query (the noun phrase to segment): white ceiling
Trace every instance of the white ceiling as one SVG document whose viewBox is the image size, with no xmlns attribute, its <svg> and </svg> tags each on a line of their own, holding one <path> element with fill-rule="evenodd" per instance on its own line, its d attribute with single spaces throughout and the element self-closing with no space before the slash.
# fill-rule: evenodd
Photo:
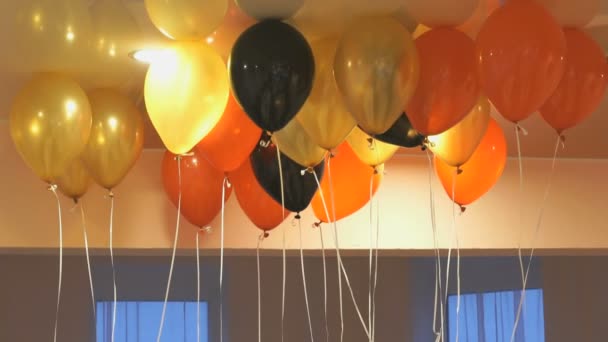
<svg viewBox="0 0 608 342">
<path fill-rule="evenodd" d="M 144 109 L 141 93 L 146 67 L 127 56 L 133 50 L 166 44 L 167 40 L 157 31 L 148 19 L 142 0 L 21 0 L 17 1 L 3 1 L 0 5 L 0 45 L 3 51 L 0 55 L 0 118 L 6 118 L 13 98 L 20 88 L 36 71 L 53 70 L 70 73 L 87 89 L 103 86 L 109 86 L 119 88 L 130 95 Z M 358 14 L 367 14 L 377 12 L 392 13 L 410 27 L 414 24 L 403 11 L 401 4 L 404 0 L 307 0 L 295 17 L 295 23 L 310 36 L 330 32 L 338 32 L 349 19 Z M 570 158 L 608 158 L 608 101 L 606 98 L 600 107 L 589 120 L 567 133 L 566 149 L 559 155 Z M 43 13 L 62 18 L 72 18 L 76 26 L 83 29 L 75 33 L 79 49 L 65 49 L 51 39 L 38 39 L 23 29 L 23 21 L 34 5 L 40 5 Z M 548 157 L 552 155 L 556 137 L 553 131 L 536 115 L 521 124 L 530 133 L 523 138 L 522 153 L 529 157 Z M 608 52 L 608 0 L 602 0 L 601 12 L 587 29 L 603 48 Z M 163 147 L 152 127 L 148 123 L 146 147 L 157 148 Z M 515 140 L 512 126 L 502 121 L 509 141 L 509 153 L 516 156 Z M 100 27 L 107 38 L 115 43 L 110 57 L 107 45 L 100 44 L 98 30 L 92 30 L 93 26 Z M 415 153 L 410 150 L 403 153 Z"/>
</svg>

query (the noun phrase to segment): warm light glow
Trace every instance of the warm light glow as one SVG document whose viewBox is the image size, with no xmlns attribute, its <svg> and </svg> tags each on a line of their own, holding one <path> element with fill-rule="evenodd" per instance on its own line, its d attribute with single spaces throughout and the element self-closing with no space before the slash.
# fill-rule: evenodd
<svg viewBox="0 0 608 342">
<path fill-rule="evenodd" d="M 113 43 L 109 49 L 108 53 L 111 57 L 115 57 L 116 55 L 116 49 L 114 44 Z"/>
<path fill-rule="evenodd" d="M 131 53 L 130 56 L 134 59 L 140 62 L 148 64 L 154 63 L 162 61 L 175 60 L 176 56 L 173 52 L 169 50 L 155 49 L 144 49 L 142 50 L 138 50 Z"/>
<path fill-rule="evenodd" d="M 213 36 L 209 36 L 206 38 L 206 42 L 209 44 L 212 44 L 214 42 L 214 38 Z"/>
<path fill-rule="evenodd" d="M 115 131 L 118 125 L 118 121 L 115 117 L 111 117 L 109 118 L 108 119 L 108 124 L 111 130 L 114 131 Z"/>
<path fill-rule="evenodd" d="M 71 43 L 74 40 L 75 36 L 74 32 L 73 32 L 71 27 L 69 26 L 68 26 L 66 34 L 66 40 L 70 41 Z"/>
<path fill-rule="evenodd" d="M 43 111 L 38 111 L 37 116 L 39 118 L 43 118 L 44 116 L 44 115 Z"/>
<path fill-rule="evenodd" d="M 66 115 L 68 118 L 72 118 L 74 115 L 77 109 L 77 105 L 76 102 L 70 99 L 65 102 L 65 107 Z"/>
<path fill-rule="evenodd" d="M 30 130 L 33 136 L 34 135 L 38 135 L 40 132 L 40 127 L 38 123 L 39 122 L 33 122 L 30 126 Z"/>
</svg>

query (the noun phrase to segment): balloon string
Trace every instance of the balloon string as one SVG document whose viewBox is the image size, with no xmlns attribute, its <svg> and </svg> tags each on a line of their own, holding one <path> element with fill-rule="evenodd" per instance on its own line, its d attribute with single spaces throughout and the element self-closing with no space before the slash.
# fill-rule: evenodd
<svg viewBox="0 0 608 342">
<path fill-rule="evenodd" d="M 171 260 L 165 295 L 159 328 L 157 338 L 157 342 L 160 342 L 162 334 L 164 323 L 167 305 L 170 291 L 173 272 L 178 241 L 179 235 L 180 222 L 181 212 L 182 190 L 181 167 L 181 156 L 176 156 L 178 179 L 178 201 L 175 234 L 174 240 Z"/>
<path fill-rule="evenodd" d="M 262 244 L 265 237 L 265 233 L 261 233 L 258 239 L 256 250 L 257 274 L 257 298 L 258 320 L 258 342 L 262 342 L 261 333 L 261 324 L 262 320 L 261 316 L 261 283 L 260 260 L 260 249 Z"/>
<path fill-rule="evenodd" d="M 324 292 L 323 296 L 324 302 L 324 316 L 325 332 L 326 342 L 329 342 L 329 335 L 328 312 L 328 303 L 327 298 L 328 294 L 327 285 L 327 272 L 326 259 L 325 246 L 324 241 L 323 234 L 320 224 L 316 228 L 318 229 L 319 233 L 321 248 L 322 256 L 323 272 L 323 276 Z"/>
<path fill-rule="evenodd" d="M 337 257 L 336 259 L 337 263 L 338 281 L 339 299 L 340 321 L 340 342 L 343 342 L 344 334 L 344 322 L 343 299 L 343 292 L 341 270 L 341 262 L 339 250 L 337 226 L 336 220 L 335 201 L 331 168 L 331 161 L 332 157 L 331 154 L 327 160 L 327 174 L 329 182 L 329 192 L 333 216 L 331 217 L 332 225 L 334 229 L 334 239 Z M 317 178 L 317 183 L 319 187 L 319 191 L 327 218 L 330 219 L 328 208 L 327 208 L 323 192 Z"/>
<path fill-rule="evenodd" d="M 93 316 L 95 320 L 96 317 L 96 304 L 95 300 L 94 287 L 93 283 L 91 266 L 89 250 L 88 237 L 85 217 L 85 210 L 83 201 L 82 200 L 78 202 L 80 205 L 81 220 L 83 229 L 85 252 L 88 274 L 92 304 Z"/>
<path fill-rule="evenodd" d="M 299 238 L 300 260 L 301 268 L 303 285 L 305 302 L 306 306 L 306 310 L 308 321 L 311 342 L 314 342 L 314 338 L 310 311 L 308 294 L 305 268 L 304 259 L 303 246 L 302 241 L 303 239 L 302 234 L 302 230 L 301 219 L 297 219 L 298 223 L 299 233 Z"/>
<path fill-rule="evenodd" d="M 530 270 L 535 250 L 535 244 L 539 234 L 542 222 L 544 216 L 544 212 L 548 198 L 551 189 L 552 181 L 555 171 L 556 165 L 556 161 L 560 144 L 563 144 L 563 136 L 558 136 L 555 146 L 550 171 L 540 207 L 531 248 L 530 254 L 523 279 L 523 287 L 519 302 L 514 326 L 511 337 L 511 342 L 513 342 L 523 307 L 525 298 L 525 291 Z"/>
<path fill-rule="evenodd" d="M 53 341 L 56 342 L 57 340 L 58 323 L 59 317 L 59 311 L 61 296 L 62 285 L 63 271 L 63 233 L 62 216 L 62 212 L 61 205 L 59 197 L 57 193 L 57 185 L 53 184 L 48 186 L 48 190 L 52 192 L 56 199 L 57 203 L 58 214 L 59 242 L 59 259 L 58 280 L 58 284 L 56 304 L 56 312 L 54 326 L 54 336 Z"/>
<path fill-rule="evenodd" d="M 429 164 L 429 193 L 432 233 L 433 231 L 433 241 L 436 259 L 435 266 L 435 289 L 434 300 L 433 323 L 433 331 L 435 335 L 435 342 L 443 341 L 444 327 L 444 306 L 442 285 L 441 276 L 442 278 L 440 253 L 438 243 L 438 234 L 436 224 L 436 220 L 433 185 L 432 187 L 433 163 L 431 154 L 427 149 L 427 156 Z M 437 317 L 438 305 L 439 304 L 440 319 L 439 326 L 439 331 L 438 329 Z"/>
<path fill-rule="evenodd" d="M 111 338 L 111 342 L 114 342 L 115 336 L 115 332 L 117 312 L 117 295 L 116 274 L 116 270 L 114 260 L 113 235 L 113 229 L 114 207 L 114 193 L 110 189 L 108 195 L 110 202 L 109 235 L 109 249 L 111 265 L 112 272 L 113 292 L 113 300 L 112 321 Z"/>
<path fill-rule="evenodd" d="M 373 278 L 372 276 L 373 272 L 373 245 L 374 247 L 373 239 L 374 235 L 373 214 L 373 184 L 374 174 L 372 173 L 369 184 L 369 207 L 370 211 L 369 216 L 369 253 L 368 257 L 369 261 L 368 276 L 368 328 L 370 332 L 369 342 L 372 342 L 373 329 L 372 326 L 372 296 L 373 286 L 372 282 Z"/>
<path fill-rule="evenodd" d="M 287 227 L 283 227 L 282 232 L 282 297 L 281 304 L 281 341 L 284 342 L 285 328 L 285 314 L 286 292 L 286 231 Z M 285 221 L 285 206 L 284 183 L 280 149 L 278 143 L 276 143 L 276 150 L 278 163 L 280 184 L 281 195 L 282 217 Z"/>
<path fill-rule="evenodd" d="M 524 229 L 523 218 L 523 209 L 524 211 L 523 202 L 524 195 L 523 172 L 523 164 L 521 148 L 520 129 L 525 136 L 527 133 L 519 124 L 515 124 L 515 128 L 516 142 L 518 158 L 519 184 L 519 190 L 520 196 L 519 207 L 520 235 L 518 241 L 518 260 L 520 268 L 521 277 L 522 283 L 522 296 L 525 295 L 525 282 L 524 265 L 522 251 L 522 242 Z M 513 336 L 516 329 L 517 323 L 515 323 L 513 329 Z"/>
<path fill-rule="evenodd" d="M 200 342 L 200 303 L 201 299 L 200 292 L 200 247 L 199 238 L 200 230 L 196 232 L 195 240 L 196 246 L 195 245 L 196 255 L 196 260 L 197 292 L 197 323 L 196 327 L 197 337 L 197 342 Z"/>
<path fill-rule="evenodd" d="M 455 209 L 457 205 L 455 201 L 456 196 L 456 178 L 458 175 L 458 170 L 456 170 L 453 175 L 452 186 L 452 231 L 456 245 L 456 251 L 457 257 L 456 268 L 457 294 L 456 317 L 456 331 L 455 338 L 456 342 L 460 341 L 459 340 L 459 327 L 460 311 L 461 296 L 461 292 L 460 265 L 460 248 L 457 228 L 456 225 L 456 216 Z M 449 263 L 448 265 L 448 269 L 446 272 L 446 295 L 445 300 L 447 304 L 449 286 L 448 288 L 449 274 Z"/>
<path fill-rule="evenodd" d="M 223 282 L 224 260 L 224 243 L 225 211 L 226 189 L 231 187 L 230 183 L 227 177 L 225 177 L 223 182 L 222 191 L 221 221 L 220 228 L 220 260 L 219 283 L 219 299 L 220 301 L 219 306 L 220 335 L 220 342 L 224 341 L 223 340 L 223 303 L 224 300 L 223 295 Z"/>
<path fill-rule="evenodd" d="M 368 329 L 367 325 L 355 298 L 354 294 L 349 278 L 342 261 L 339 249 L 339 245 L 337 231 L 337 226 L 335 218 L 333 221 L 334 231 L 334 239 L 336 247 L 336 251 L 338 262 L 338 267 L 344 277 L 351 296 L 352 301 L 361 324 L 369 340 L 371 334 Z M 316 172 L 314 169 L 310 172 L 313 174 L 319 190 L 319 194 L 327 217 L 330 218 L 329 213 L 323 192 Z M 331 188 L 331 182 L 330 184 L 330 190 Z"/>
<path fill-rule="evenodd" d="M 371 328 L 372 341 L 375 341 L 376 324 L 376 294 L 378 275 L 378 259 L 379 247 L 380 225 L 380 199 L 377 195 L 376 200 L 376 236 L 375 255 L 374 278 L 372 297 L 372 305 L 373 309 L 372 314 L 372 330 Z"/>
</svg>

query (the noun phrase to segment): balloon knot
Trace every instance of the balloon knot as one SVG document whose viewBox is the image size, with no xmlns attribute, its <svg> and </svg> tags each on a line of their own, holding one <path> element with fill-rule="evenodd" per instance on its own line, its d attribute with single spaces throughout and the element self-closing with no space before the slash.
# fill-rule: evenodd
<svg viewBox="0 0 608 342">
<path fill-rule="evenodd" d="M 330 158 L 334 158 L 336 155 L 336 151 L 332 149 L 332 150 L 327 151 L 329 152 L 329 156 Z"/>
<path fill-rule="evenodd" d="M 424 146 L 423 151 L 427 149 L 428 148 L 435 147 L 435 144 L 426 137 L 425 137 L 422 144 Z"/>
<path fill-rule="evenodd" d="M 320 228 L 322 223 L 322 221 L 319 221 L 312 224 L 313 228 Z"/>
<path fill-rule="evenodd" d="M 227 175 L 226 177 L 225 175 L 224 180 L 224 186 L 227 188 L 231 188 L 232 186 L 232 185 Z"/>
<path fill-rule="evenodd" d="M 373 166 L 373 174 L 376 175 L 379 173 L 377 166 Z"/>
<path fill-rule="evenodd" d="M 566 136 L 561 133 L 560 132 L 559 137 L 560 141 L 563 149 L 564 147 L 565 149 Z"/>
<path fill-rule="evenodd" d="M 314 173 L 314 168 L 312 167 L 307 167 L 306 169 L 302 169 L 300 172 L 302 177 L 303 176 L 307 173 L 312 173 L 310 174 Z"/>
<path fill-rule="evenodd" d="M 208 226 L 204 227 L 199 227 L 199 232 L 203 233 L 208 234 L 212 233 L 212 228 L 211 226 Z"/>
<path fill-rule="evenodd" d="M 108 198 L 113 199 L 115 196 L 112 190 L 109 190 L 108 194 Z"/>
<path fill-rule="evenodd" d="M 516 128 L 517 132 L 518 132 L 524 135 L 525 136 L 529 135 L 528 134 L 528 131 L 518 123 L 516 123 Z"/>
<path fill-rule="evenodd" d="M 459 175 L 463 173 L 463 171 L 459 165 L 456 169 L 456 174 Z"/>
<path fill-rule="evenodd" d="M 47 190 L 52 192 L 56 192 L 58 187 L 57 184 L 49 184 L 47 188 Z"/>
<path fill-rule="evenodd" d="M 264 141 L 266 140 L 260 140 L 259 145 L 264 148 L 268 148 L 270 146 L 271 142 L 271 141 L 269 138 L 268 140 Z"/>
<path fill-rule="evenodd" d="M 460 214 L 466 213 L 465 212 L 467 208 L 465 206 L 461 205 L 459 205 L 460 207 Z"/>
<path fill-rule="evenodd" d="M 368 138 L 367 137 L 368 147 L 370 150 L 374 150 L 375 148 L 374 138 L 370 138 L 372 137 Z"/>
<path fill-rule="evenodd" d="M 294 217 L 295 220 L 300 220 L 301 218 L 301 216 L 298 212 Z"/>
</svg>

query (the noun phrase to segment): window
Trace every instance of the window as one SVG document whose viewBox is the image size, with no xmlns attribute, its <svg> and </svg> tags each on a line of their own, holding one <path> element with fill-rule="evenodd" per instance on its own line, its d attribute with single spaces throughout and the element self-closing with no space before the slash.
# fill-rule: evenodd
<svg viewBox="0 0 608 342">
<path fill-rule="evenodd" d="M 512 332 L 521 295 L 521 290 L 510 291 L 491 292 L 461 295 L 459 323 L 459 341 L 474 342 L 510 342 Z M 544 342 L 544 324 L 543 293 L 541 289 L 531 289 L 525 291 L 525 298 L 514 342 Z M 456 341 L 456 319 L 457 295 L 450 295 L 448 301 L 448 324 L 449 342 Z"/>
<path fill-rule="evenodd" d="M 163 302 L 117 302 L 117 315 L 115 331 L 115 342 L 155 342 L 157 336 L 162 310 Z M 197 342 L 197 327 L 196 323 L 197 311 L 197 302 L 168 302 L 167 307 L 161 342 Z M 112 313 L 113 302 L 97 302 L 97 312 L 96 333 L 98 342 L 109 342 L 111 338 Z M 200 302 L 200 328 L 201 342 L 208 342 L 208 308 L 206 302 Z"/>
</svg>

